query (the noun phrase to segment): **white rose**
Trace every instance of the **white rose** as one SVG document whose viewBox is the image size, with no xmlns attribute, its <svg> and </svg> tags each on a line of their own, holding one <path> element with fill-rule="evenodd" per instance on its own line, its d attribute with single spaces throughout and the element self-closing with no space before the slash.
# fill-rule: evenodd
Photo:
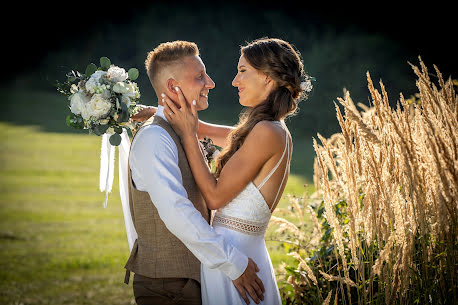
<svg viewBox="0 0 458 305">
<path fill-rule="evenodd" d="M 91 75 L 89 79 L 86 83 L 86 90 L 91 93 L 101 93 L 103 89 L 101 86 L 100 78 L 107 74 L 107 72 L 98 70 Z"/>
<path fill-rule="evenodd" d="M 114 92 L 118 93 L 123 94 L 127 93 L 129 89 L 128 89 L 127 85 L 123 82 L 117 82 L 112 88 Z"/>
<path fill-rule="evenodd" d="M 124 69 L 116 66 L 112 66 L 108 69 L 107 73 L 107 77 L 110 81 L 115 82 L 121 82 L 125 81 L 128 77 L 128 73 Z"/>
<path fill-rule="evenodd" d="M 82 108 L 81 111 L 81 116 L 82 116 L 85 121 L 86 119 L 86 121 L 90 119 L 91 116 L 87 106 L 86 104 L 86 107 Z"/>
<path fill-rule="evenodd" d="M 70 109 L 72 113 L 77 114 L 82 114 L 84 111 L 88 102 L 89 102 L 89 97 L 81 90 L 72 95 L 70 99 Z"/>
<path fill-rule="evenodd" d="M 127 96 L 134 99 L 140 97 L 140 95 L 137 84 L 133 82 L 130 82 L 126 85 L 127 89 L 126 96 Z"/>
<path fill-rule="evenodd" d="M 108 73 L 102 70 L 98 70 L 92 74 L 91 77 L 92 78 L 96 79 L 97 82 L 100 82 L 100 78 L 107 74 Z"/>
<path fill-rule="evenodd" d="M 91 99 L 87 106 L 88 112 L 90 116 L 96 119 L 98 119 L 104 116 L 110 111 L 112 104 L 108 101 L 103 98 L 101 94 L 94 94 Z"/>
</svg>

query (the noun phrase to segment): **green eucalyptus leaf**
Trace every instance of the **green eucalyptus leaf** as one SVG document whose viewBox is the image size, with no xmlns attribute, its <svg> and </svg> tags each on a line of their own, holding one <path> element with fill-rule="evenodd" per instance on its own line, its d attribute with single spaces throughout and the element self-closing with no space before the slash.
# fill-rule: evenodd
<svg viewBox="0 0 458 305">
<path fill-rule="evenodd" d="M 99 128 L 102 132 L 102 133 L 106 133 L 106 132 L 110 126 L 111 125 L 107 124 L 105 125 L 100 125 Z"/>
<path fill-rule="evenodd" d="M 119 124 L 120 123 L 123 121 L 123 115 L 121 111 L 119 114 L 118 112 L 118 116 L 116 120 Z"/>
<path fill-rule="evenodd" d="M 66 120 L 66 125 L 70 127 L 71 127 L 71 115 L 67 115 Z"/>
<path fill-rule="evenodd" d="M 122 132 L 122 127 L 120 126 L 115 126 L 113 127 L 114 131 L 118 134 L 121 134 Z"/>
<path fill-rule="evenodd" d="M 128 76 L 130 80 L 136 80 L 138 78 L 139 74 L 139 73 L 138 69 L 134 68 L 132 68 L 128 70 Z"/>
<path fill-rule="evenodd" d="M 72 119 L 75 120 L 76 120 L 76 122 L 72 122 L 72 126 L 78 129 L 84 129 L 85 126 L 84 121 L 81 116 L 73 116 Z"/>
<path fill-rule="evenodd" d="M 123 119 L 123 122 L 128 122 L 130 118 L 129 114 L 127 113 L 126 113 Z"/>
<path fill-rule="evenodd" d="M 122 111 L 123 112 L 128 112 L 128 108 L 126 104 L 122 102 L 120 104 Z"/>
<path fill-rule="evenodd" d="M 105 71 L 109 69 L 111 65 L 111 62 L 109 58 L 105 57 L 101 57 L 100 60 L 100 64 L 103 70 L 105 70 Z"/>
<path fill-rule="evenodd" d="M 90 77 L 93 73 L 97 71 L 97 66 L 93 63 L 92 63 L 88 65 L 85 72 L 86 76 Z"/>
<path fill-rule="evenodd" d="M 94 134 L 98 135 L 96 136 L 101 136 L 102 134 L 98 128 L 99 127 L 94 127 L 96 128 L 92 128 L 94 129 L 92 130 Z"/>
<path fill-rule="evenodd" d="M 94 128 L 94 132 L 98 135 L 101 135 L 105 133 L 109 127 L 109 125 L 107 124 L 105 125 L 99 125 Z"/>
<path fill-rule="evenodd" d="M 114 146 L 118 146 L 121 142 L 121 136 L 119 134 L 115 133 L 114 134 L 110 136 L 109 140 L 110 144 Z"/>
<path fill-rule="evenodd" d="M 129 113 L 127 105 L 125 103 L 121 103 L 121 107 L 122 111 L 120 117 L 121 117 L 121 121 L 119 122 L 126 122 L 128 121 L 130 116 Z"/>
<path fill-rule="evenodd" d="M 123 110 L 120 114 L 119 112 L 118 123 L 120 123 L 127 122 L 129 118 L 128 114 L 127 116 L 126 114 Z"/>
</svg>

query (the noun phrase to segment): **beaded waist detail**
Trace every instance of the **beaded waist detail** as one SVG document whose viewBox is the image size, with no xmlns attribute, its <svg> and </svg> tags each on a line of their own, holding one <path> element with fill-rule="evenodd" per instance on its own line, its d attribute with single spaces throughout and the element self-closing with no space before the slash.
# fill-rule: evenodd
<svg viewBox="0 0 458 305">
<path fill-rule="evenodd" d="M 219 226 L 228 228 L 235 231 L 250 235 L 264 235 L 265 232 L 268 226 L 269 221 L 262 223 L 250 221 L 243 219 L 235 217 L 225 215 L 215 214 L 213 221 L 213 226 Z"/>
</svg>

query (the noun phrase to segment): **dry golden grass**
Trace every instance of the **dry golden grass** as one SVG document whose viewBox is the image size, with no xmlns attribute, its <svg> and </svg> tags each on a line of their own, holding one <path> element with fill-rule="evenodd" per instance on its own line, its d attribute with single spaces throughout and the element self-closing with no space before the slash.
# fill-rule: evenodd
<svg viewBox="0 0 458 305">
<path fill-rule="evenodd" d="M 330 270 L 319 270 L 314 273 L 307 263 L 306 251 L 291 254 L 298 259 L 298 269 L 306 272 L 301 286 L 297 278 L 289 279 L 298 301 L 310 285 L 317 285 L 316 277 L 338 282 L 333 302 L 348 304 L 364 304 L 376 301 L 388 304 L 408 304 L 415 300 L 436 302 L 446 300 L 457 302 L 456 289 L 458 199 L 458 109 L 457 96 L 451 79 L 445 81 L 435 65 L 437 86 L 430 78 L 430 74 L 420 57 L 420 67 L 410 65 L 418 78 L 416 82 L 419 92 L 414 99 L 407 100 L 401 95 L 399 101 L 394 109 L 390 106 L 384 85 L 380 81 L 380 92 L 376 89 L 369 74 L 367 78 L 373 106 L 368 108 L 360 104 L 361 112 L 357 109 L 348 92 L 338 100 L 344 112 L 336 105 L 337 118 L 342 131 L 328 139 L 318 135 L 321 145 L 314 139 L 314 146 L 316 153 L 314 182 L 317 192 L 312 200 L 323 200 L 326 219 L 332 229 L 336 266 Z M 274 222 L 282 224 L 283 230 L 289 230 L 299 244 L 307 244 L 307 251 L 313 246 L 313 235 L 304 242 L 299 228 L 278 218 Z M 336 215 L 335 204 L 342 200 L 346 202 L 347 223 L 342 223 Z M 320 301 L 328 304 L 334 294 L 330 285 L 318 289 Z M 303 217 L 302 213 L 306 213 L 304 200 L 302 207 L 292 200 L 296 217 Z M 315 225 L 314 234 L 320 234 L 320 224 L 312 213 Z M 428 290 L 438 292 L 434 295 L 422 295 Z"/>
</svg>

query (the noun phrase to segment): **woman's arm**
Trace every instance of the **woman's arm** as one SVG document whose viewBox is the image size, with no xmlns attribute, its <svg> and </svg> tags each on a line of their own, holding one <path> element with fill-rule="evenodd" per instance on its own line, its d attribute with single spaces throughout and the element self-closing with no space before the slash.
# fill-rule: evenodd
<svg viewBox="0 0 458 305">
<path fill-rule="evenodd" d="M 261 122 L 256 125 L 247 137 L 244 143 L 241 147 L 230 159 L 226 164 L 223 169 L 218 180 L 214 178 L 204 160 L 200 151 L 197 136 L 183 136 L 182 141 L 183 147 L 186 153 L 193 175 L 200 190 L 209 208 L 213 210 L 223 207 L 242 191 L 257 175 L 263 166 L 276 152 L 273 148 L 277 145 L 268 145 L 271 143 L 268 139 L 278 136 L 270 126 Z"/>
<path fill-rule="evenodd" d="M 225 147 L 227 145 L 226 140 L 228 135 L 235 127 L 225 125 L 221 125 L 209 123 L 199 120 L 199 123 L 197 133 L 198 139 L 201 140 L 205 137 L 211 138 L 214 144 L 221 147 Z"/>
<path fill-rule="evenodd" d="M 143 122 L 147 120 L 152 116 L 154 115 L 157 109 L 158 108 L 153 106 L 149 106 L 138 104 L 136 104 L 142 108 L 138 113 L 130 117 L 131 120 L 135 122 Z"/>
<path fill-rule="evenodd" d="M 226 139 L 228 135 L 234 127 L 230 126 L 214 124 L 205 122 L 199 119 L 199 123 L 197 133 L 199 140 L 202 140 L 204 137 L 211 138 L 214 144 L 221 147 L 225 147 L 227 143 L 226 144 Z M 136 122 L 143 122 L 147 120 L 156 113 L 157 107 L 141 105 L 137 105 L 143 108 L 135 115 L 131 116 L 131 119 Z"/>
</svg>

